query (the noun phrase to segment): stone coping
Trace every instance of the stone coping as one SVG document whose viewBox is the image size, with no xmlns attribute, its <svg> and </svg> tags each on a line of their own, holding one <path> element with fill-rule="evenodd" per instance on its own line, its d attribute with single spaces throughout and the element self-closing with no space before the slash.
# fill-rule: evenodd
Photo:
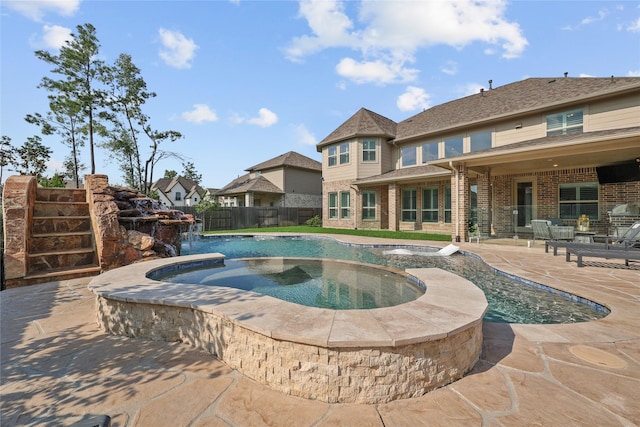
<svg viewBox="0 0 640 427">
<path fill-rule="evenodd" d="M 425 294 L 416 300 L 396 306 L 364 310 L 334 310 L 304 306 L 248 291 L 230 288 L 168 283 L 147 278 L 148 272 L 160 268 L 185 263 L 219 262 L 224 259 L 224 254 L 210 253 L 149 261 L 111 270 L 96 277 L 88 285 L 92 292 L 102 298 L 129 303 L 143 303 L 187 308 L 220 316 L 249 330 L 273 339 L 328 348 L 351 348 L 396 347 L 446 338 L 481 322 L 488 306 L 484 293 L 476 286 L 464 278 L 437 268 L 421 268 L 407 269 L 405 273 L 426 286 Z"/>
</svg>

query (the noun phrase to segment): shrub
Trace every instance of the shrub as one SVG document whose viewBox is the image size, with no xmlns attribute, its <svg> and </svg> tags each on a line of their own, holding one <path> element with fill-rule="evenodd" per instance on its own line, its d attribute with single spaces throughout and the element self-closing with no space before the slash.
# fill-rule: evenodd
<svg viewBox="0 0 640 427">
<path fill-rule="evenodd" d="M 322 220 L 319 215 L 317 215 L 305 222 L 305 225 L 313 227 L 322 227 Z"/>
</svg>

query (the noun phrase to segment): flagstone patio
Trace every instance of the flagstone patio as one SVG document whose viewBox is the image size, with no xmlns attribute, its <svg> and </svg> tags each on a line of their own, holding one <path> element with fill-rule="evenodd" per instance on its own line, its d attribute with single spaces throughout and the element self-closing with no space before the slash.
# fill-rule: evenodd
<svg viewBox="0 0 640 427">
<path fill-rule="evenodd" d="M 461 244 L 463 250 L 473 252 L 500 270 L 586 297 L 609 307 L 612 314 L 596 322 L 568 325 L 512 325 L 485 322 L 483 352 L 473 371 L 460 380 L 417 398 L 375 405 L 331 404 L 288 396 L 251 381 L 207 353 L 179 344 L 125 338 L 108 335 L 97 328 L 94 296 L 86 287 L 90 279 L 77 279 L 9 289 L 0 293 L 1 313 L 0 350 L 1 375 L 0 396 L 0 423 L 4 426 L 66 426 L 95 415 L 109 415 L 113 426 L 346 426 L 456 426 L 460 425 L 521 426 L 530 425 L 559 426 L 631 426 L 640 424 L 640 284 L 640 262 L 626 268 L 622 262 L 591 262 L 581 269 L 561 255 L 544 254 L 544 246 L 500 245 L 483 242 Z M 373 241 L 367 238 L 338 236 L 353 243 Z"/>
</svg>

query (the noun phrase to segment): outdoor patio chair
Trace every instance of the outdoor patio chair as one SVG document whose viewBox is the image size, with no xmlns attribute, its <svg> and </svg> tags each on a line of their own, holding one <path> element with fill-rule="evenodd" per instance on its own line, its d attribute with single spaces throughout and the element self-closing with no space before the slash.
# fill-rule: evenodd
<svg viewBox="0 0 640 427">
<path fill-rule="evenodd" d="M 548 252 L 549 247 L 553 247 L 553 256 L 557 255 L 558 248 L 572 248 L 586 250 L 592 249 L 597 251 L 606 250 L 626 250 L 640 245 L 640 221 L 636 221 L 616 240 L 610 243 L 607 237 L 604 243 L 586 243 L 559 241 L 545 241 L 545 252 Z"/>
<path fill-rule="evenodd" d="M 547 241 L 572 240 L 574 239 L 575 232 L 575 228 L 571 226 L 552 225 L 552 222 L 548 220 L 531 220 L 531 224 L 533 232 L 533 240 L 543 240 Z"/>
<path fill-rule="evenodd" d="M 611 259 L 617 259 L 624 260 L 627 267 L 630 261 L 640 261 L 640 250 L 631 248 L 622 250 L 610 249 L 597 249 L 591 248 L 569 247 L 566 250 L 566 261 L 569 262 L 572 253 L 577 256 L 577 263 L 578 267 L 583 267 L 583 257 L 589 257 Z"/>
</svg>

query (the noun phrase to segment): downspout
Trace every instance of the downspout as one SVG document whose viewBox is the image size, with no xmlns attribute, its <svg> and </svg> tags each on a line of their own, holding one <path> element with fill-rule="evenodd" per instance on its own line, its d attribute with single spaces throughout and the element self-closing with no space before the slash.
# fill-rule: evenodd
<svg viewBox="0 0 640 427">
<path fill-rule="evenodd" d="M 353 213 L 354 225 L 354 229 L 357 230 L 358 228 L 358 224 L 357 220 L 358 216 L 357 202 L 359 197 L 359 190 L 357 186 L 351 185 L 349 187 L 355 190 L 354 206 Z"/>
<path fill-rule="evenodd" d="M 455 242 L 460 242 L 460 207 L 459 200 L 460 196 L 459 185 L 459 173 L 457 169 L 453 167 L 452 161 L 449 161 L 449 165 L 450 169 L 454 172 L 455 177 L 456 191 L 456 231 Z"/>
</svg>

